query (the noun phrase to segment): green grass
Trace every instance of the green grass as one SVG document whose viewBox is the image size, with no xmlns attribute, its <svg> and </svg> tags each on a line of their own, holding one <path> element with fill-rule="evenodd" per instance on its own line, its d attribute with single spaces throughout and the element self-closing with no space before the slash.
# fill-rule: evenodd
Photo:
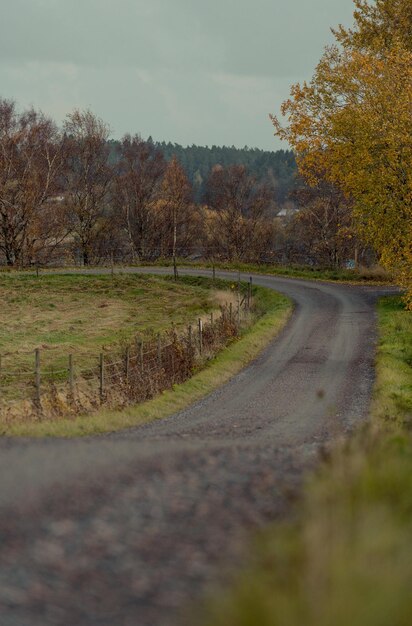
<svg viewBox="0 0 412 626">
<path fill-rule="evenodd" d="M 2 362 L 1 395 L 5 398 L 12 399 L 22 393 L 19 385 L 25 374 L 31 376 L 34 365 L 34 348 L 41 348 L 42 369 L 55 372 L 67 368 L 68 353 L 73 353 L 77 369 L 93 367 L 100 351 L 117 349 L 137 336 L 146 336 L 169 329 L 172 323 L 179 329 L 216 307 L 222 295 L 218 291 L 223 284 L 212 290 L 210 284 L 184 280 L 176 282 L 160 277 L 132 275 L 96 276 L 75 274 L 63 275 L 43 274 L 38 277 L 22 273 L 0 274 L 0 354 Z"/>
<path fill-rule="evenodd" d="M 379 305 L 380 340 L 377 361 L 377 379 L 369 423 L 348 441 L 338 445 L 310 482 L 298 510 L 296 523 L 274 525 L 258 537 L 252 547 L 249 561 L 231 588 L 210 603 L 204 610 L 208 616 L 200 624 L 213 626 L 410 626 L 412 613 L 412 436 L 410 431 L 412 410 L 412 314 L 404 310 L 399 298 L 386 298 Z"/>
<path fill-rule="evenodd" d="M 8 436 L 46 437 L 50 436 L 63 437 L 78 437 L 112 432 L 145 423 L 165 417 L 190 405 L 226 382 L 257 356 L 270 340 L 276 336 L 286 323 L 292 313 L 292 304 L 286 297 L 265 288 L 254 287 L 254 305 L 260 317 L 257 322 L 245 330 L 240 338 L 222 351 L 213 359 L 207 362 L 206 366 L 185 383 L 175 386 L 173 390 L 167 391 L 151 401 L 121 410 L 103 410 L 76 418 L 29 422 L 9 423 L 2 426 L 2 434 Z M 183 281 L 194 288 L 199 288 L 197 285 L 212 286 L 212 282 L 208 279 L 185 277 Z M 213 286 L 228 289 L 228 281 L 216 281 Z"/>
<path fill-rule="evenodd" d="M 379 307 L 379 318 L 381 330 L 379 346 L 379 356 L 377 364 L 377 381 L 372 409 L 375 422 L 390 422 L 402 429 L 409 429 L 412 423 L 412 312 L 405 311 L 404 306 L 399 298 L 386 298 L 381 301 Z"/>
<path fill-rule="evenodd" d="M 227 270 L 273 275 L 277 275 L 292 278 L 300 278 L 314 280 L 321 280 L 337 282 L 365 283 L 374 284 L 391 283 L 393 279 L 391 275 L 379 266 L 375 266 L 371 268 L 361 267 L 355 270 L 313 267 L 301 265 L 291 265 L 285 266 L 277 264 L 258 264 L 239 262 L 225 262 L 189 261 L 186 259 L 180 259 L 177 265 L 181 267 L 194 267 L 213 268 Z M 146 265 L 172 266 L 170 259 L 160 259 L 156 262 L 149 263 Z"/>
</svg>

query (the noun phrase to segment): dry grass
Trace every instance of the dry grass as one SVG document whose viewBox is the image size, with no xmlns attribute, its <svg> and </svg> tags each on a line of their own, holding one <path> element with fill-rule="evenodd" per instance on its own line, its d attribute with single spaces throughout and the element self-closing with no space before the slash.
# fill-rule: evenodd
<svg viewBox="0 0 412 626">
<path fill-rule="evenodd" d="M 289 318 L 292 311 L 292 304 L 287 298 L 270 290 L 256 287 L 254 300 L 256 314 L 260 318 L 253 325 L 245 328 L 240 338 L 221 351 L 212 359 L 204 363 L 204 367 L 183 384 L 178 384 L 148 402 L 118 410 L 102 408 L 86 415 L 48 420 L 26 421 L 18 420 L 2 424 L 3 435 L 38 437 L 56 436 L 61 437 L 76 437 L 116 431 L 145 423 L 162 418 L 183 409 L 226 382 L 252 360 L 283 327 Z M 208 281 L 204 279 L 185 278 L 185 282 L 201 282 L 207 285 Z"/>
<path fill-rule="evenodd" d="M 197 284 L 171 281 L 163 278 L 131 275 L 99 276 L 73 275 L 44 275 L 36 277 L 30 274 L 0 274 L 0 320 L 1 391 L 3 400 L 24 397 L 27 380 L 31 380 L 34 367 L 34 348 L 41 348 L 42 369 L 51 373 L 66 369 L 69 354 L 73 354 L 77 368 L 82 369 L 95 366 L 100 352 L 113 350 L 139 336 L 147 337 L 171 328 L 172 323 L 178 329 L 217 307 L 223 296 L 220 289 L 218 294 Z"/>
<path fill-rule="evenodd" d="M 357 272 L 360 280 L 366 281 L 368 282 L 389 283 L 393 280 L 393 276 L 385 269 L 378 265 L 373 266 L 369 267 L 360 266 Z"/>
</svg>

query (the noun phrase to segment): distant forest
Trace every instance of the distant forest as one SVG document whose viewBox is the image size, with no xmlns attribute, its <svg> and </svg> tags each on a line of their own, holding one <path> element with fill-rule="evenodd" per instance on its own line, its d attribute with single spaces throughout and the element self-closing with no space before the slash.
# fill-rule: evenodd
<svg viewBox="0 0 412 626">
<path fill-rule="evenodd" d="M 154 142 L 150 137 L 148 142 L 153 142 L 155 146 L 163 152 L 165 159 L 169 162 L 175 155 L 183 167 L 193 187 L 195 202 L 203 203 L 205 196 L 206 182 L 213 167 L 217 165 L 224 167 L 231 165 L 244 165 L 250 174 L 254 176 L 259 183 L 266 182 L 274 189 L 274 201 L 280 209 L 288 199 L 290 192 L 295 189 L 297 180 L 297 167 L 293 152 L 284 150 L 272 151 L 266 151 L 256 148 L 244 148 L 209 146 L 193 146 L 184 147 L 176 143 Z M 112 149 L 114 155 L 117 142 L 111 141 Z"/>
</svg>

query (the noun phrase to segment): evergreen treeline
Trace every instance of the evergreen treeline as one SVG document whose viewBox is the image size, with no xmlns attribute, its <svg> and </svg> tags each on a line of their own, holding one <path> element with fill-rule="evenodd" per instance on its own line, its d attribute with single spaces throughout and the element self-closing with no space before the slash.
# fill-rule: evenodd
<svg viewBox="0 0 412 626">
<path fill-rule="evenodd" d="M 193 187 L 195 200 L 202 203 L 205 199 L 206 183 L 213 168 L 218 165 L 224 167 L 232 165 L 244 165 L 250 174 L 254 176 L 259 183 L 268 183 L 274 190 L 274 201 L 278 207 L 283 205 L 288 199 L 289 195 L 295 188 L 297 173 L 296 161 L 292 152 L 283 150 L 273 151 L 266 151 L 256 148 L 243 147 L 245 148 L 211 146 L 213 147 L 195 145 L 184 147 L 176 143 L 154 142 L 155 146 L 161 150 L 166 160 L 170 161 L 175 156 L 183 167 Z M 114 155 L 117 142 L 113 142 L 112 154 Z M 153 141 L 150 137 L 149 142 Z"/>
</svg>

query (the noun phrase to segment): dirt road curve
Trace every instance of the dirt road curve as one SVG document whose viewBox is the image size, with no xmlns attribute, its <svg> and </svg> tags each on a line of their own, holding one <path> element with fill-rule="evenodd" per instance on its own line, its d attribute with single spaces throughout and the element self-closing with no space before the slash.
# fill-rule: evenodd
<svg viewBox="0 0 412 626">
<path fill-rule="evenodd" d="M 287 513 L 304 471 L 313 464 L 320 445 L 346 431 L 366 415 L 372 383 L 375 340 L 374 304 L 378 289 L 318 283 L 261 276 L 254 282 L 281 291 L 295 300 L 295 314 L 283 333 L 260 357 L 225 386 L 182 413 L 144 427 L 105 437 L 79 441 L 49 440 L 45 442 L 1 440 L 0 451 L 0 626 L 81 626 L 85 625 L 136 626 L 165 626 L 190 623 L 182 610 L 220 576 L 221 569 L 237 562 L 246 533 Z"/>
</svg>

